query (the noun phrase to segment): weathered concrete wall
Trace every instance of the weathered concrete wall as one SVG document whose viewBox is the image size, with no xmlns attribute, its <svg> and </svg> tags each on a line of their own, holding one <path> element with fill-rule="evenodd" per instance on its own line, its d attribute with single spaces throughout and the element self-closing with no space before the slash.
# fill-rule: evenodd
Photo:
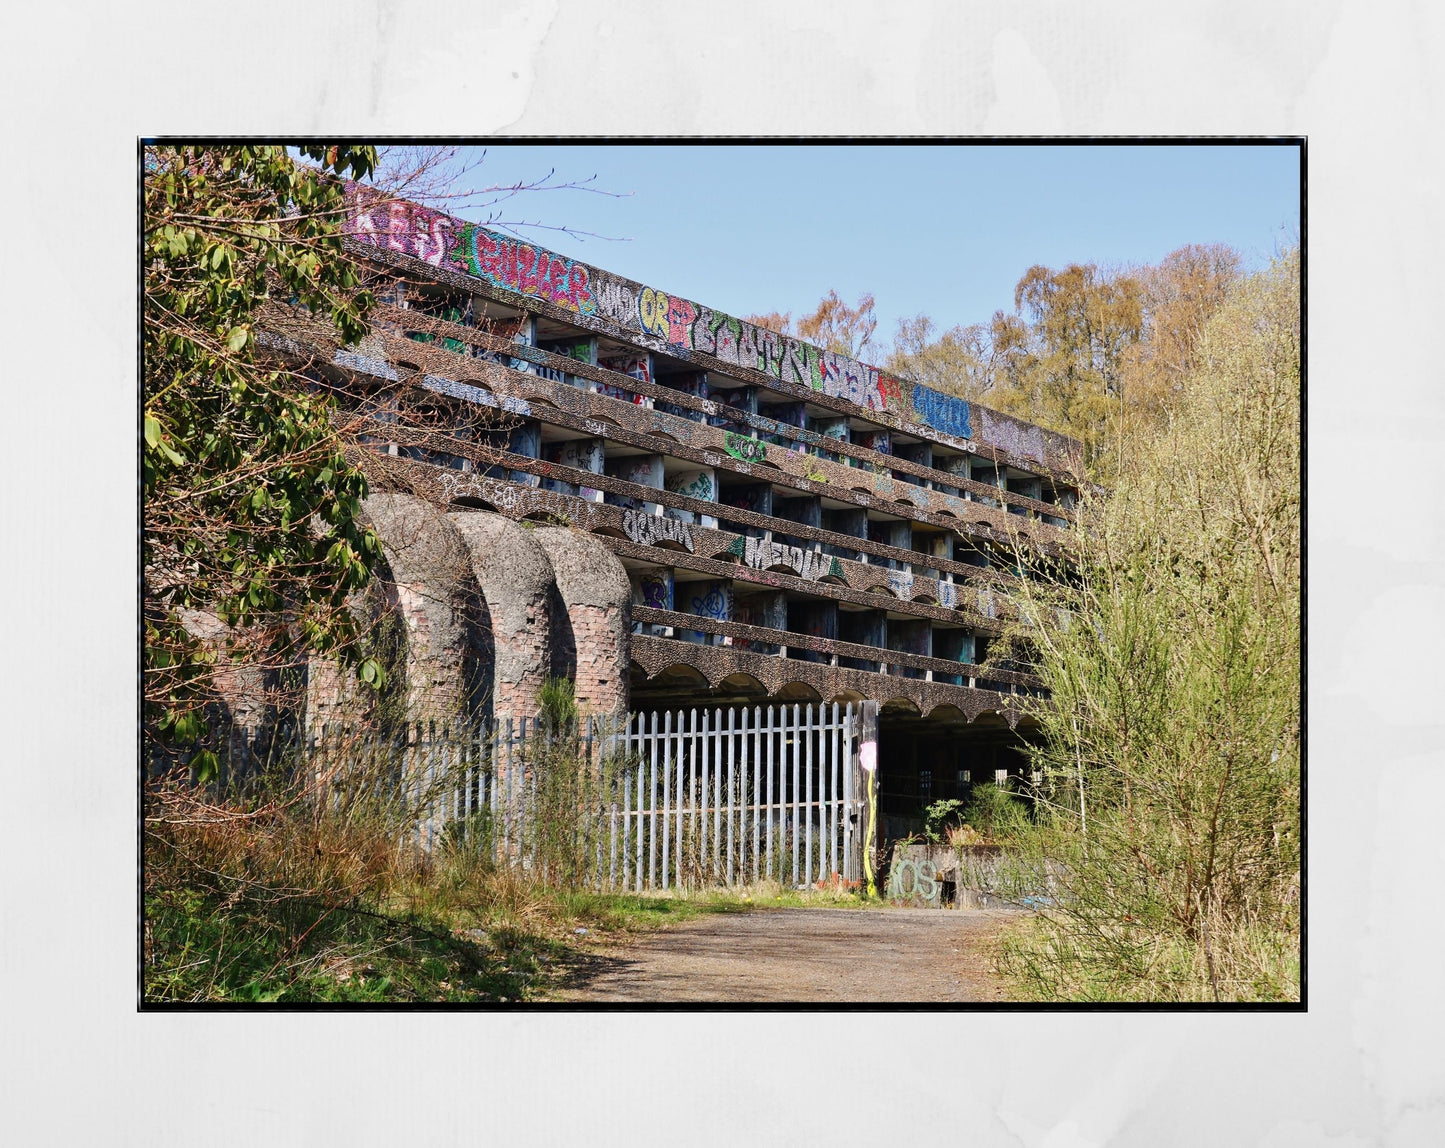
<svg viewBox="0 0 1445 1148">
<path fill-rule="evenodd" d="M 490 651 L 493 668 L 489 680 L 492 710 L 497 713 L 527 716 L 535 715 L 537 694 L 551 669 L 550 636 L 553 625 L 550 597 L 553 583 L 552 563 L 531 530 L 500 515 L 483 511 L 459 511 L 447 515 L 468 550 L 471 570 L 487 608 L 490 627 Z"/>
<path fill-rule="evenodd" d="M 885 895 L 894 902 L 932 907 L 968 909 L 991 908 L 1040 908 L 1051 904 L 1056 893 L 1057 873 L 1051 865 L 1049 873 L 1028 867 L 996 845 L 963 846 L 930 845 L 914 841 L 895 843 Z"/>
<path fill-rule="evenodd" d="M 557 527 L 539 527 L 534 531 L 536 539 L 549 558 L 560 606 L 553 632 L 554 672 L 574 678 L 577 703 L 600 713 L 614 713 L 627 708 L 631 584 L 620 561 L 602 541 L 582 531 Z"/>
</svg>

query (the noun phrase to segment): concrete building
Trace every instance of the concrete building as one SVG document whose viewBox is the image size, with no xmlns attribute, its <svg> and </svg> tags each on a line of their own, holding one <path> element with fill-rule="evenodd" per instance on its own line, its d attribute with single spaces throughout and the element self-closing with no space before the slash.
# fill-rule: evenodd
<svg viewBox="0 0 1445 1148">
<path fill-rule="evenodd" d="M 1037 687 L 1026 673 L 978 669 L 1009 616 L 1019 550 L 1064 556 L 1079 482 L 1078 442 L 664 292 L 420 206 L 351 192 L 346 246 L 376 270 L 382 299 L 365 345 L 339 348 L 303 316 L 279 314 L 264 340 L 376 423 L 368 444 L 386 458 L 397 489 L 375 494 L 366 508 L 386 544 L 394 600 L 382 605 L 405 620 L 413 704 L 436 704 L 444 717 L 474 680 L 496 710 L 527 711 L 547 673 L 573 676 L 579 698 L 596 711 L 802 700 L 876 700 L 880 705 L 880 811 L 898 830 L 926 804 L 1021 767 L 1019 695 Z"/>
</svg>

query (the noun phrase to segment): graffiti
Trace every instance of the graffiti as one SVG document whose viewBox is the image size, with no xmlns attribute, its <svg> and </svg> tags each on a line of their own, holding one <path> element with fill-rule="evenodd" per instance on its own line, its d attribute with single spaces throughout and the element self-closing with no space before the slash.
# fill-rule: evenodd
<svg viewBox="0 0 1445 1148">
<path fill-rule="evenodd" d="M 731 619 L 733 603 L 733 594 L 729 583 L 721 581 L 701 584 L 707 588 L 700 594 L 694 594 L 688 599 L 689 612 L 698 616 L 724 621 Z"/>
<path fill-rule="evenodd" d="M 939 431 L 964 439 L 972 436 L 968 403 L 883 373 L 878 368 L 751 324 L 683 298 L 677 297 L 416 204 L 385 200 L 371 190 L 349 184 L 347 234 L 366 243 L 464 273 L 498 287 L 541 299 L 570 312 L 606 317 L 620 327 L 663 340 L 679 354 L 694 350 L 774 378 L 903 418 L 917 416 Z M 1045 452 L 1062 452 L 1067 440 L 997 417 L 991 427 L 985 415 L 982 438 L 1029 458 L 1043 459 Z"/>
<path fill-rule="evenodd" d="M 672 572 L 666 568 L 653 571 L 645 571 L 638 576 L 637 587 L 643 606 L 655 609 L 669 611 L 673 610 L 673 601 L 674 585 Z"/>
<path fill-rule="evenodd" d="M 911 571 L 903 570 L 890 570 L 888 574 L 888 588 L 893 595 L 903 601 L 910 600 L 913 592 L 914 577 Z"/>
<path fill-rule="evenodd" d="M 890 900 L 910 900 L 916 896 L 926 903 L 930 903 L 938 899 L 940 891 L 935 864 L 930 860 L 904 857 L 895 860 L 890 873 L 887 895 Z"/>
<path fill-rule="evenodd" d="M 387 363 L 385 359 L 337 350 L 332 361 L 337 365 L 356 371 L 395 381 L 399 378 L 398 373 Z"/>
<path fill-rule="evenodd" d="M 740 558 L 744 564 L 752 568 L 765 571 L 779 565 L 795 570 L 798 576 L 809 581 L 817 581 L 831 576 L 843 580 L 843 570 L 837 558 L 820 552 L 784 545 L 776 541 L 738 536 L 729 545 L 724 552 Z"/>
<path fill-rule="evenodd" d="M 669 477 L 666 481 L 666 489 L 677 494 L 706 501 L 715 501 L 715 487 L 713 475 L 710 471 L 697 471 L 695 472 L 683 472 Z"/>
<path fill-rule="evenodd" d="M 674 345 L 692 348 L 692 327 L 698 313 L 697 307 L 686 299 L 671 297 L 651 287 L 643 287 L 638 296 L 638 311 L 640 324 L 645 331 L 663 339 Z"/>
<path fill-rule="evenodd" d="M 689 524 L 673 518 L 653 516 L 631 508 L 623 513 L 623 531 L 632 542 L 643 545 L 655 545 L 665 541 L 680 545 L 690 552 L 694 551 L 694 542 Z"/>
<path fill-rule="evenodd" d="M 914 410 L 920 420 L 939 431 L 964 439 L 972 438 L 969 403 L 916 383 L 911 394 Z"/>
<path fill-rule="evenodd" d="M 956 590 L 953 583 L 944 581 L 938 581 L 938 603 L 942 608 L 953 609 L 958 605 Z"/>
<path fill-rule="evenodd" d="M 749 438 L 733 432 L 724 432 L 724 447 L 728 454 L 741 461 L 751 463 L 763 462 L 766 458 L 766 447 L 761 441 Z"/>
<path fill-rule="evenodd" d="M 643 456 L 639 458 L 626 458 L 619 460 L 615 468 L 616 477 L 635 484 L 655 488 L 661 488 L 663 484 L 663 468 L 661 456 Z"/>
<path fill-rule="evenodd" d="M 450 252 L 452 266 L 496 285 L 524 294 L 537 296 L 565 309 L 585 314 L 595 313 L 597 306 L 590 287 L 590 269 L 585 265 L 522 242 L 495 235 L 474 224 L 464 224 L 458 229 L 455 243 Z"/>
<path fill-rule="evenodd" d="M 884 455 L 891 454 L 891 437 L 889 432 L 885 430 L 874 432 L 855 432 L 852 441 L 857 445 Z"/>
<path fill-rule="evenodd" d="M 404 201 L 389 201 L 371 189 L 351 184 L 347 186 L 348 213 L 344 232 L 364 242 L 417 259 L 439 267 L 444 265 L 458 222 L 442 213 Z"/>
<path fill-rule="evenodd" d="M 523 416 L 532 416 L 532 409 L 526 401 L 508 396 L 495 396 L 488 390 L 434 375 L 423 375 L 422 385 L 429 389 L 476 404 L 499 409 Z"/>
</svg>

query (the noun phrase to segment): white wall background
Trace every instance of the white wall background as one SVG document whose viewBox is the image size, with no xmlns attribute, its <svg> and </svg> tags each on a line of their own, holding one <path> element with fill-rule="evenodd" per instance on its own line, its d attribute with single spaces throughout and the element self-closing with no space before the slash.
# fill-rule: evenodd
<svg viewBox="0 0 1445 1148">
<path fill-rule="evenodd" d="M 9 999 L 0 1028 L 0 1116 L 14 1144 L 789 1143 L 891 1144 L 928 1139 L 982 1145 L 1244 1145 L 1270 1147 L 1445 1144 L 1440 904 L 1445 779 L 1439 655 L 1445 635 L 1445 570 L 1435 478 L 1445 423 L 1438 341 L 1445 7 L 1394 0 L 974 3 L 757 2 L 707 6 L 561 2 L 441 5 L 404 2 L 102 5 L 54 1 L 13 11 L 0 50 L 6 129 L 3 366 L 8 417 L 2 581 L 10 608 L 0 669 L 7 815 L 0 970 Z M 137 1015 L 136 1008 L 136 136 L 184 133 L 1030 133 L 1307 134 L 1309 138 L 1309 1010 L 1306 1015 L 1000 1014 Z"/>
</svg>

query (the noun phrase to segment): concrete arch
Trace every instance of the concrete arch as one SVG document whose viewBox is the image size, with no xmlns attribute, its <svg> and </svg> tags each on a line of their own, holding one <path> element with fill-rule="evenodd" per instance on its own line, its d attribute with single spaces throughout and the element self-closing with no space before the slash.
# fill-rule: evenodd
<svg viewBox="0 0 1445 1148">
<path fill-rule="evenodd" d="M 603 541 L 584 531 L 558 527 L 538 527 L 531 533 L 549 561 L 556 594 L 553 612 L 553 672 L 572 677 L 578 703 L 600 713 L 616 713 L 628 707 L 628 676 L 621 668 L 628 665 L 631 587 L 625 568 Z"/>
<path fill-rule="evenodd" d="M 547 556 L 528 529 L 503 516 L 489 512 L 468 510 L 449 513 L 450 524 L 467 549 L 468 563 L 487 607 L 492 668 L 488 683 L 492 710 L 524 717 L 535 714 L 538 692 L 551 669 L 550 649 L 552 568 Z"/>
<path fill-rule="evenodd" d="M 785 702 L 816 703 L 822 701 L 822 697 L 818 690 L 807 683 L 794 680 L 789 680 L 782 683 L 772 695 Z"/>
<path fill-rule="evenodd" d="M 767 686 L 756 677 L 745 672 L 740 671 L 731 674 L 719 675 L 719 681 L 713 684 L 724 686 L 737 692 L 745 693 L 760 698 L 768 696 L 769 692 Z"/>
<path fill-rule="evenodd" d="M 485 609 L 478 595 L 466 545 L 444 515 L 423 498 L 401 493 L 376 493 L 362 501 L 362 514 L 380 538 L 390 578 L 378 588 L 381 599 L 378 620 L 388 612 L 399 619 L 404 639 L 405 694 L 399 696 L 406 719 L 450 721 L 470 716 L 480 699 L 482 681 L 491 662 L 485 639 Z"/>
</svg>

